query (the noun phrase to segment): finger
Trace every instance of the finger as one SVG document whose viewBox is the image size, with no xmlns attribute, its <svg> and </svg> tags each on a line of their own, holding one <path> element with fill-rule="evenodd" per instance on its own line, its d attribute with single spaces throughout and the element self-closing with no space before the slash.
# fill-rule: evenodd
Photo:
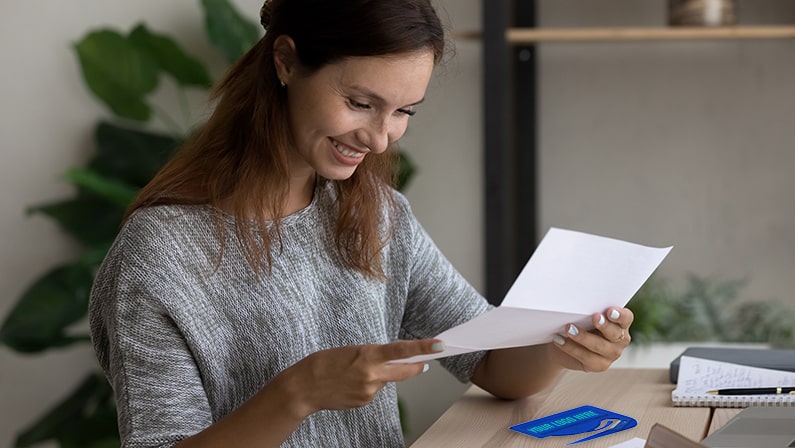
<svg viewBox="0 0 795 448">
<path fill-rule="evenodd" d="M 559 335 L 553 339 L 554 344 L 559 350 L 567 355 L 569 359 L 564 358 L 562 363 L 566 368 L 580 370 L 588 372 L 598 372 L 606 370 L 620 354 L 620 350 L 613 346 L 612 351 L 608 346 L 608 351 L 613 352 L 613 355 L 605 355 L 599 352 L 602 350 L 593 347 L 607 342 L 603 337 L 586 332 L 579 332 L 576 336 L 568 332 L 566 337 L 564 338 Z"/>
<path fill-rule="evenodd" d="M 606 315 L 608 320 L 617 324 L 623 328 L 628 329 L 631 325 L 634 320 L 634 314 L 630 309 L 626 308 L 611 307 L 606 311 Z"/>
<path fill-rule="evenodd" d="M 401 363 L 392 363 L 385 366 L 387 378 L 387 381 L 392 382 L 397 382 L 409 379 L 426 372 L 429 370 L 430 366 L 427 362 L 419 362 L 417 363 L 411 363 L 407 364 Z"/>
<path fill-rule="evenodd" d="M 615 343 L 621 341 L 626 337 L 627 332 L 620 324 L 609 321 L 604 314 L 597 313 L 592 316 L 592 320 L 595 327 L 605 340 Z"/>
<path fill-rule="evenodd" d="M 386 381 L 403 381 L 425 372 L 429 370 L 429 364 L 425 362 L 407 363 L 390 363 L 389 361 L 408 358 L 415 356 L 440 352 L 444 350 L 444 345 L 442 341 L 434 339 L 425 339 L 421 340 L 399 341 L 379 346 L 381 361 L 387 363 L 385 369 Z"/>
<path fill-rule="evenodd" d="M 377 353 L 377 360 L 381 362 L 385 362 L 413 357 L 414 356 L 437 353 L 444 350 L 444 344 L 441 340 L 435 339 L 423 339 L 421 340 L 408 340 L 395 342 L 378 346 Z"/>
<path fill-rule="evenodd" d="M 573 324 L 567 325 L 567 338 L 578 343 L 585 349 L 605 359 L 609 362 L 612 362 L 619 358 L 623 350 L 629 344 L 628 334 L 617 325 L 612 323 L 604 323 L 610 332 L 618 332 L 618 336 L 613 340 L 609 340 L 602 334 L 592 332 L 584 331 Z"/>
</svg>

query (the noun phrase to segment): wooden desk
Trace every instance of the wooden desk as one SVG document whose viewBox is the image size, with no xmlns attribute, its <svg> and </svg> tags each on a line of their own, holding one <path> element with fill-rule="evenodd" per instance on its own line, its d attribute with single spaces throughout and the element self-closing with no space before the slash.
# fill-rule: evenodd
<svg viewBox="0 0 795 448">
<path fill-rule="evenodd" d="M 587 448 L 609 447 L 635 437 L 645 439 L 654 423 L 660 423 L 694 440 L 701 440 L 737 413 L 739 409 L 724 409 L 673 407 L 670 394 L 675 386 L 669 383 L 667 369 L 613 369 L 602 373 L 565 372 L 551 388 L 536 396 L 521 400 L 507 401 L 497 399 L 474 385 L 458 400 L 414 443 L 411 448 L 470 447 L 560 447 L 582 436 L 554 437 L 538 439 L 509 430 L 509 426 L 578 406 L 588 404 L 627 415 L 636 419 L 639 424 L 634 428 L 587 442 Z"/>
</svg>

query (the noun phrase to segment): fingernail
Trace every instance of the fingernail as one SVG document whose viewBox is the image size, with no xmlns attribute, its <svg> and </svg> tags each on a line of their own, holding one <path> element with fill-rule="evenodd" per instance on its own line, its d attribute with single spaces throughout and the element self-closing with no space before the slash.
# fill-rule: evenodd
<svg viewBox="0 0 795 448">
<path fill-rule="evenodd" d="M 600 314 L 598 322 L 598 326 L 602 327 L 605 323 L 605 318 L 603 314 Z"/>
<path fill-rule="evenodd" d="M 620 316 L 620 314 L 617 309 L 616 311 L 615 309 L 611 311 L 610 316 L 611 319 L 614 320 L 618 319 Z"/>
<path fill-rule="evenodd" d="M 573 336 L 577 336 L 579 333 L 579 332 L 576 326 L 575 326 L 571 324 L 568 327 L 568 333 Z"/>
<path fill-rule="evenodd" d="M 428 363 L 425 363 L 423 367 L 422 373 L 424 373 L 428 371 L 430 367 Z"/>
<path fill-rule="evenodd" d="M 565 343 L 565 339 L 559 335 L 555 334 L 552 338 L 553 342 L 557 344 L 558 345 L 564 345 Z"/>
<path fill-rule="evenodd" d="M 444 350 L 444 344 L 441 342 L 436 342 L 431 346 L 431 350 L 434 352 L 440 352 Z"/>
</svg>

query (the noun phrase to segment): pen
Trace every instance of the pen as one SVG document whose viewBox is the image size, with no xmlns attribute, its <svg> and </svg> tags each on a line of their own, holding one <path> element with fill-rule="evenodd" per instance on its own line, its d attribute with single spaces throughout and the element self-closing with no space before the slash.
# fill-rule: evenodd
<svg viewBox="0 0 795 448">
<path fill-rule="evenodd" d="M 795 395 L 795 387 L 765 387 L 761 388 L 735 388 L 712 390 L 708 391 L 709 394 L 718 395 L 746 395 L 785 394 Z"/>
</svg>

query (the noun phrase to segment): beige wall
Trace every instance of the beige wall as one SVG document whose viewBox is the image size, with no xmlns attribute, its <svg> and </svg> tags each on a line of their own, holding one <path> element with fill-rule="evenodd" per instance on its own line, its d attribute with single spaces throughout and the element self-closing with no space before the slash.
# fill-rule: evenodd
<svg viewBox="0 0 795 448">
<path fill-rule="evenodd" d="M 29 205 L 66 197 L 71 189 L 60 177 L 66 168 L 81 165 L 92 149 L 92 129 L 98 119 L 109 115 L 85 90 L 71 46 L 89 30 L 107 26 L 126 31 L 143 19 L 153 30 L 170 33 L 192 52 L 222 68 L 222 61 L 206 42 L 198 0 L 174 2 L 139 0 L 132 2 L 110 2 L 99 0 L 0 1 L 0 53 L 5 58 L 0 73 L 0 229 L 0 318 L 6 315 L 26 286 L 48 268 L 71 259 L 78 249 L 51 222 L 39 216 L 25 217 L 24 210 Z M 404 139 L 404 148 L 415 158 L 420 170 L 407 194 L 419 219 L 464 275 L 480 289 L 482 281 L 480 143 L 480 56 L 478 43 L 460 43 L 457 58 L 447 66 L 443 77 L 433 80 L 427 97 Z M 85 373 L 97 367 L 90 349 L 84 346 L 42 355 L 20 356 L 0 346 L 0 447 L 10 446 L 15 432 L 34 419 L 74 387 Z M 409 410 L 410 424 L 415 433 L 421 431 L 459 394 L 462 387 L 436 364 L 430 373 L 401 387 L 401 394 Z M 479 26 L 479 0 L 448 0 L 440 3 L 445 17 L 457 27 L 473 29 Z M 236 0 L 232 2 L 255 19 L 262 0 Z M 201 100 L 193 97 L 197 118 L 202 113 Z M 167 92 L 161 95 L 166 104 L 171 100 Z"/>
<path fill-rule="evenodd" d="M 746 278 L 749 282 L 741 294 L 743 299 L 776 299 L 795 306 L 795 209 L 792 198 L 795 190 L 795 40 L 643 42 L 547 44 L 540 46 L 539 103 L 541 228 L 560 226 L 657 245 L 675 245 L 658 274 L 677 280 L 690 273 L 724 280 Z M 541 0 L 540 19 L 545 26 L 664 25 L 666 2 L 651 0 L 610 0 L 598 4 L 571 0 Z M 740 1 L 738 9 L 740 23 L 795 23 L 795 3 L 783 0 Z"/>
</svg>

